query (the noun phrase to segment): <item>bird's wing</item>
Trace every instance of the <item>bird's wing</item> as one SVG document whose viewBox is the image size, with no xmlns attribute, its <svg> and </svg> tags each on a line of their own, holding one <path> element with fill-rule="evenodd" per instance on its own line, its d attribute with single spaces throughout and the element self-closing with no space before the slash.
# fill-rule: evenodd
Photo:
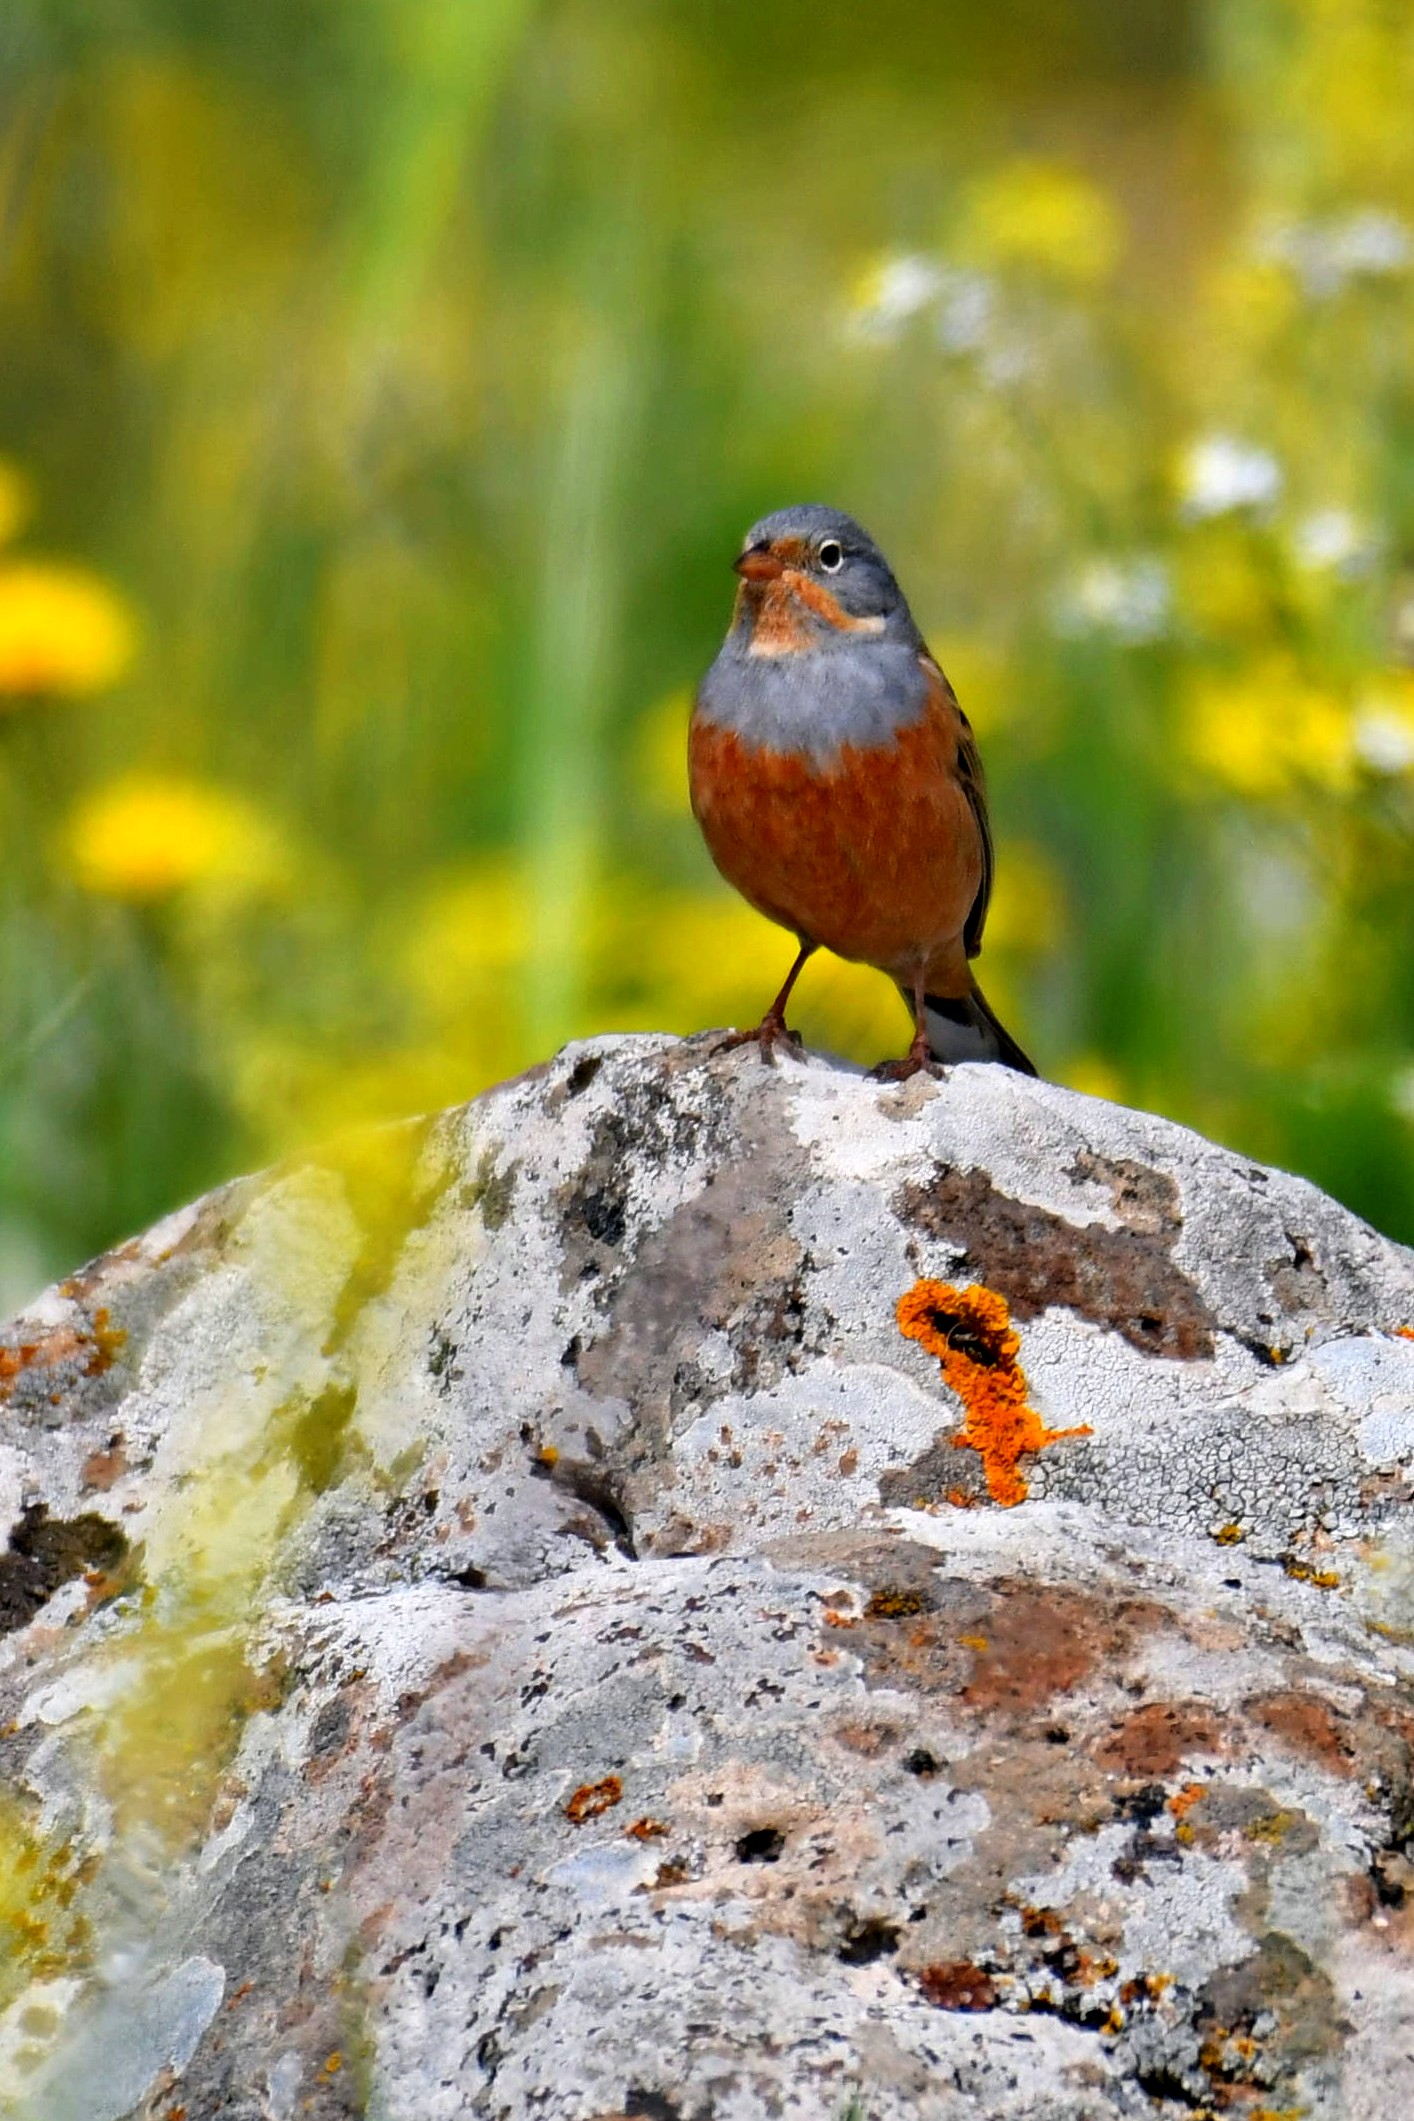
<svg viewBox="0 0 1414 2121">
<path fill-rule="evenodd" d="M 993 884 L 994 850 L 988 815 L 985 778 L 978 747 L 970 723 L 958 703 L 948 680 L 931 656 L 924 654 L 920 659 L 933 696 L 946 706 L 955 722 L 957 734 L 955 774 L 965 794 L 976 827 L 981 853 L 981 879 L 963 930 L 964 949 L 969 959 L 979 954 Z"/>
</svg>

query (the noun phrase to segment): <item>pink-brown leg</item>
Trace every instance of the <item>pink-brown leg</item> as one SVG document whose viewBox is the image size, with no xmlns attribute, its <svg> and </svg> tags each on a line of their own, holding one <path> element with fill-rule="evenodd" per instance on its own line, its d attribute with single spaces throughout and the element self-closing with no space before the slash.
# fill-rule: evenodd
<svg viewBox="0 0 1414 2121">
<path fill-rule="evenodd" d="M 882 1082 L 897 1083 L 906 1081 L 921 1072 L 940 1078 L 943 1071 L 931 1053 L 926 1026 L 924 986 L 926 978 L 921 971 L 914 978 L 913 989 L 915 1032 L 907 1055 L 901 1059 L 882 1063 L 869 1071 L 870 1079 Z"/>
<path fill-rule="evenodd" d="M 726 1051 L 750 1043 L 758 1043 L 764 1060 L 774 1061 L 776 1046 L 783 1044 L 796 1052 L 803 1050 L 799 1035 L 790 1031 L 786 1025 L 785 1012 L 792 990 L 804 966 L 817 947 L 814 943 L 802 941 L 796 958 L 779 993 L 758 1025 L 748 1032 L 734 1031 L 726 1035 L 715 1050 Z"/>
</svg>

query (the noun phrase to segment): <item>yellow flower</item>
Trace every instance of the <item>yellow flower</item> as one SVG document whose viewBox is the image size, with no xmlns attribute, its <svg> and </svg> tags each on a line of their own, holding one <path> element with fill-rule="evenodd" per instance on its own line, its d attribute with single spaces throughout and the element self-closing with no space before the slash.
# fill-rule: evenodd
<svg viewBox="0 0 1414 2121">
<path fill-rule="evenodd" d="M 665 696 L 644 713 L 636 727 L 632 759 L 635 787 L 644 803 L 659 811 L 685 817 L 688 807 L 687 734 L 692 704 L 690 692 L 684 687 Z"/>
<path fill-rule="evenodd" d="M 1275 798 L 1305 785 L 1340 791 L 1351 785 L 1354 755 L 1350 714 L 1342 699 L 1309 683 L 1284 659 L 1272 656 L 1239 676 L 1204 676 L 1195 683 L 1188 702 L 1188 748 L 1190 757 L 1206 772 L 1241 795 L 1257 798 Z"/>
<path fill-rule="evenodd" d="M 113 683 L 126 670 L 135 646 L 135 626 L 127 606 L 107 584 L 83 568 L 31 560 L 0 568 L 0 696 L 51 693 L 74 696 L 95 692 Z M 5 497 L 0 487 L 0 509 Z"/>
<path fill-rule="evenodd" d="M 518 864 L 508 859 L 434 873 L 400 918 L 403 940 L 393 953 L 403 984 L 412 996 L 436 1021 L 458 1017 L 471 1006 L 492 1008 L 511 991 L 530 950 L 529 894 Z"/>
<path fill-rule="evenodd" d="M 8 542 L 22 528 L 30 513 L 31 505 L 31 494 L 28 482 L 20 471 L 6 460 L 0 459 L 0 543 Z"/>
<path fill-rule="evenodd" d="M 87 890 L 136 903 L 157 901 L 194 886 L 206 885 L 241 891 L 256 890 L 278 882 L 287 866 L 275 829 L 248 801 L 210 784 L 157 773 L 132 773 L 95 790 L 78 804 L 65 829 L 65 850 L 71 871 Z"/>
<path fill-rule="evenodd" d="M 1113 1102 L 1123 1102 L 1123 1082 L 1117 1070 L 1110 1061 L 1095 1053 L 1083 1053 L 1075 1057 L 1060 1072 L 1059 1078 L 1066 1086 L 1083 1094 Z"/>
<path fill-rule="evenodd" d="M 1031 269 L 1075 287 L 1093 286 L 1109 276 L 1118 260 L 1123 234 L 1120 216 L 1109 196 L 1084 175 L 1060 165 L 1024 158 L 1000 166 L 973 187 L 966 202 L 962 232 L 963 247 L 988 263 Z"/>
<path fill-rule="evenodd" d="M 1193 529 L 1174 553 L 1178 605 L 1182 615 L 1214 640 L 1230 642 L 1243 638 L 1255 645 L 1270 642 L 1274 631 L 1271 583 L 1265 575 L 1245 521 L 1229 516 L 1209 519 Z"/>
<path fill-rule="evenodd" d="M 1030 843 L 1008 842 L 999 849 L 994 890 L 985 931 L 986 947 L 1035 956 L 1054 947 L 1065 926 L 1064 894 L 1057 870 L 1041 850 Z M 983 983 L 990 993 L 991 982 L 984 977 Z"/>
</svg>

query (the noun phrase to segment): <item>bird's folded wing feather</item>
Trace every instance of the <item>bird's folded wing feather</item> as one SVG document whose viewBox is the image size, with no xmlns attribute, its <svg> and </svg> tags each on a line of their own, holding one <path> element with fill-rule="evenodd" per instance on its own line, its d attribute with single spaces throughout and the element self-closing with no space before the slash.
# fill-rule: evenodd
<svg viewBox="0 0 1414 2121">
<path fill-rule="evenodd" d="M 964 949 L 969 959 L 979 954 L 993 884 L 994 850 L 987 809 L 985 778 L 978 748 L 969 722 L 959 705 L 947 678 L 931 657 L 925 654 L 920 659 L 935 699 L 949 711 L 957 728 L 956 776 L 963 789 L 976 826 L 981 852 L 981 880 L 963 930 Z"/>
</svg>

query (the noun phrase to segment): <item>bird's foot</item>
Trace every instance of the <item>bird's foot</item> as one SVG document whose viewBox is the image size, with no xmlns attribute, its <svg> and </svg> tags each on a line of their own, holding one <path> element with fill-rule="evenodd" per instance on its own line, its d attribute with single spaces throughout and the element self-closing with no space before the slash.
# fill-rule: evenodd
<svg viewBox="0 0 1414 2121">
<path fill-rule="evenodd" d="M 759 1024 L 749 1031 L 729 1031 L 713 1048 L 714 1053 L 727 1052 L 748 1044 L 758 1045 L 763 1061 L 774 1065 L 778 1048 L 783 1048 L 794 1057 L 803 1057 L 804 1047 L 800 1035 L 787 1027 L 783 1017 L 769 1011 Z"/>
<path fill-rule="evenodd" d="M 925 1037 L 914 1038 L 907 1055 L 900 1059 L 880 1063 L 868 1072 L 868 1080 L 896 1085 L 908 1081 L 920 1074 L 926 1074 L 935 1079 L 941 1079 L 945 1071 L 932 1054 Z"/>
</svg>

